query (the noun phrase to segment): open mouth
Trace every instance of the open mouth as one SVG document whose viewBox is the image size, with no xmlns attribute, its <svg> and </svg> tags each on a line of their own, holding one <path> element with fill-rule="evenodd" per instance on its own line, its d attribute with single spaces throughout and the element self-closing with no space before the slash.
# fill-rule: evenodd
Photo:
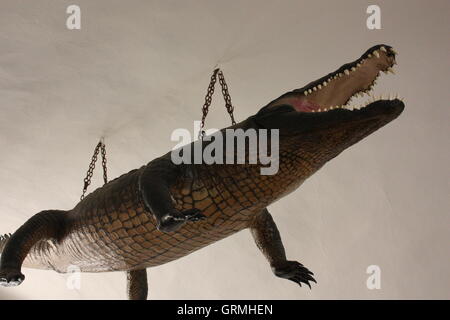
<svg viewBox="0 0 450 320">
<path fill-rule="evenodd" d="M 277 101 L 277 104 L 284 103 L 290 104 L 299 112 L 326 112 L 337 109 L 350 110 L 350 111 L 363 109 L 377 100 L 371 93 L 372 89 L 381 73 L 390 73 L 395 74 L 393 68 L 396 63 L 396 53 L 392 47 L 385 45 L 378 45 L 371 48 L 358 59 L 351 63 L 344 65 L 336 71 L 311 83 L 300 89 L 295 90 L 296 95 L 291 95 L 284 97 Z M 371 99 L 362 105 L 352 105 L 351 100 L 357 97 L 364 96 L 366 93 Z M 394 100 L 398 99 L 396 95 L 389 95 L 386 100 Z"/>
</svg>

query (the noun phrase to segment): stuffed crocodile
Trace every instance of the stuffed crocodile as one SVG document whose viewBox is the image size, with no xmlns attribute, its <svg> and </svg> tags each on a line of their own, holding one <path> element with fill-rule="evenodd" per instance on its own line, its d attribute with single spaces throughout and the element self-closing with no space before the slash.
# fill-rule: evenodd
<svg viewBox="0 0 450 320">
<path fill-rule="evenodd" d="M 370 92 L 380 72 L 393 72 L 396 52 L 388 45 L 377 45 L 365 52 L 360 58 L 305 86 L 282 95 L 245 120 L 228 128 L 253 129 L 279 129 L 279 171 L 271 176 L 260 174 L 261 163 L 229 164 L 174 164 L 170 152 L 140 168 L 123 175 L 91 193 L 71 210 L 45 210 L 34 215 L 12 235 L 3 236 L 0 241 L 0 283 L 5 286 L 19 285 L 23 281 L 22 266 L 66 272 L 73 264 L 83 272 L 126 271 L 128 294 L 130 299 L 147 299 L 147 269 L 177 259 L 244 229 L 250 229 L 256 244 L 267 259 L 275 275 L 310 287 L 310 282 L 314 282 L 313 273 L 297 261 L 287 260 L 279 231 L 267 207 L 296 189 L 327 162 L 349 147 L 399 116 L 404 108 L 403 102 L 396 98 L 373 100 L 362 107 L 351 107 L 349 103 L 352 98 Z"/>
</svg>

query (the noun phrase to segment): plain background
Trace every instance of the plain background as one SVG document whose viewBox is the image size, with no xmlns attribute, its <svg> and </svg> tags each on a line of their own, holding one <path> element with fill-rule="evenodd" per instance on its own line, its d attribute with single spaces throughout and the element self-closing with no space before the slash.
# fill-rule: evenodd
<svg viewBox="0 0 450 320">
<path fill-rule="evenodd" d="M 199 119 L 209 77 L 215 64 L 222 67 L 229 85 L 238 120 L 242 120 L 284 92 L 301 86 L 360 56 L 367 48 L 379 43 L 391 44 L 398 52 L 397 76 L 382 76 L 375 90 L 376 94 L 398 93 L 405 98 L 406 108 L 400 118 L 343 153 L 311 178 L 298 190 L 270 207 L 282 235 L 289 259 L 299 260 L 315 273 L 318 284 L 311 290 L 275 277 L 246 230 L 174 262 L 149 270 L 149 298 L 154 299 L 347 299 L 450 298 L 449 139 L 449 22 L 449 1 L 218 1 L 112 1 L 0 0 L 0 233 L 12 232 L 38 211 L 51 208 L 71 209 L 79 199 L 82 183 L 94 146 L 103 134 L 107 139 L 110 178 L 144 164 L 174 147 L 170 139 L 171 130 L 180 127 L 191 129 L 194 121 Z M 80 290 L 67 290 L 66 276 L 50 271 L 25 269 L 26 281 L 18 288 L 0 288 L 0 299 L 125 299 L 125 275 L 121 273 L 82 274 Z M 219 128 L 230 124 L 220 95 L 216 94 L 206 126 Z M 71 3 L 81 6 L 82 30 L 69 31 L 66 27 L 66 9 Z M 366 29 L 366 8 L 370 3 L 381 6 L 382 30 Z M 368 290 L 366 268 L 373 264 L 381 267 L 381 290 Z M 93 187 L 101 186 L 101 173 L 96 171 Z"/>
</svg>

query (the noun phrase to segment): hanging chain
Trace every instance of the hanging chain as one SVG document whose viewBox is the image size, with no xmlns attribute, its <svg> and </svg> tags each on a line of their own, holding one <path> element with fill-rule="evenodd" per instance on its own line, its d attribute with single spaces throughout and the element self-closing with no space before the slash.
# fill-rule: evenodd
<svg viewBox="0 0 450 320">
<path fill-rule="evenodd" d="M 106 150 L 106 146 L 104 142 L 102 141 L 101 140 L 102 144 L 101 151 L 102 159 L 103 177 L 104 183 L 105 185 L 108 181 L 108 178 L 107 173 L 108 175 L 107 169 L 107 165 Z"/>
<path fill-rule="evenodd" d="M 201 121 L 199 134 L 199 138 L 203 138 L 203 137 L 205 133 L 203 129 L 205 124 L 205 120 L 209 110 L 212 100 L 212 96 L 214 93 L 216 80 L 219 69 L 218 68 L 213 71 L 207 91 L 204 104 L 202 108 L 202 117 Z"/>
<path fill-rule="evenodd" d="M 97 145 L 95 148 L 86 176 L 84 179 L 84 183 L 82 195 L 81 194 L 80 200 L 83 200 L 85 196 L 86 192 L 88 188 L 91 183 L 91 181 L 97 160 L 99 152 L 101 152 L 102 159 L 103 175 L 103 179 L 105 184 L 106 184 L 108 180 L 107 175 L 107 167 L 106 150 L 106 146 L 102 139 Z"/>
<path fill-rule="evenodd" d="M 234 117 L 234 108 L 232 105 L 231 98 L 228 87 L 225 80 L 223 73 L 218 67 L 213 72 L 210 81 L 205 98 L 204 104 L 202 108 L 202 117 L 199 134 L 199 139 L 203 138 L 205 134 L 204 128 L 205 124 L 205 120 L 209 110 L 212 101 L 212 97 L 214 93 L 216 81 L 218 75 L 220 86 L 221 84 L 222 92 L 225 102 L 225 106 L 230 116 L 233 125 L 237 124 L 236 123 Z"/>
<path fill-rule="evenodd" d="M 236 124 L 233 113 L 234 111 L 234 107 L 232 106 L 231 97 L 229 93 L 228 87 L 227 85 L 222 71 L 221 70 L 218 72 L 219 82 L 222 88 L 222 93 L 225 100 L 225 106 L 230 116 L 232 122 L 232 126 Z"/>
</svg>

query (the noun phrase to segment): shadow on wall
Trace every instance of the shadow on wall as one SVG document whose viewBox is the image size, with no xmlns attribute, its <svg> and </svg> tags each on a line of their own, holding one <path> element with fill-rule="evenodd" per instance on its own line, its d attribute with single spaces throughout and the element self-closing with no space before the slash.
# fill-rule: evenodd
<svg viewBox="0 0 450 320">
<path fill-rule="evenodd" d="M 0 300 L 14 300 L 21 299 L 18 296 L 10 294 L 5 292 L 7 290 L 2 290 L 2 292 L 0 292 Z"/>
</svg>

